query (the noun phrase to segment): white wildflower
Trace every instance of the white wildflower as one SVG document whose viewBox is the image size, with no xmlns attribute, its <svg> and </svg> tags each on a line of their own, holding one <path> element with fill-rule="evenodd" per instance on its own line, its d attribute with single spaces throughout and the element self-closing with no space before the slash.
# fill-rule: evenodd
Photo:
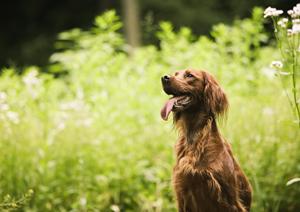
<svg viewBox="0 0 300 212">
<path fill-rule="evenodd" d="M 87 203 L 87 199 L 85 197 L 81 197 L 79 201 L 81 206 L 81 207 L 85 207 Z"/>
<path fill-rule="evenodd" d="M 298 17 L 297 19 L 293 19 L 292 22 L 294 24 L 299 24 L 300 23 L 300 19 Z"/>
<path fill-rule="evenodd" d="M 293 10 L 288 10 L 287 13 L 291 16 L 293 16 L 294 12 Z"/>
<path fill-rule="evenodd" d="M 271 68 L 264 68 L 262 71 L 263 74 L 269 79 L 273 79 L 276 75 L 276 70 L 275 70 Z"/>
<path fill-rule="evenodd" d="M 300 23 L 295 23 L 294 25 L 293 23 L 292 30 L 292 34 L 296 34 L 300 33 Z"/>
<path fill-rule="evenodd" d="M 36 76 L 38 76 L 38 71 L 35 69 L 31 71 L 23 77 L 23 82 L 27 85 L 31 86 L 32 85 L 36 85 L 40 83 L 40 79 Z"/>
<path fill-rule="evenodd" d="M 275 8 L 269 7 L 265 9 L 264 14 L 264 18 L 269 17 L 274 17 L 278 16 L 284 12 L 282 10 L 278 10 Z"/>
<path fill-rule="evenodd" d="M 73 100 L 73 101 L 62 103 L 60 106 L 61 110 L 70 110 L 79 111 L 85 108 L 85 105 L 83 101 L 77 100 Z"/>
<path fill-rule="evenodd" d="M 54 168 L 56 166 L 56 162 L 53 160 L 49 161 L 48 160 L 47 167 L 50 168 Z"/>
<path fill-rule="evenodd" d="M 40 158 L 44 158 L 45 156 L 45 151 L 44 150 L 39 148 L 37 151 L 37 153 Z"/>
<path fill-rule="evenodd" d="M 9 110 L 9 105 L 4 103 L 0 103 L 0 111 L 5 111 Z"/>
<path fill-rule="evenodd" d="M 82 88 L 78 88 L 76 92 L 76 95 L 77 99 L 83 99 L 84 97 L 84 92 Z"/>
<path fill-rule="evenodd" d="M 284 66 L 283 65 L 281 61 L 272 61 L 271 66 L 271 67 L 275 68 L 280 69 Z"/>
<path fill-rule="evenodd" d="M 12 111 L 8 111 L 6 114 L 7 117 L 12 123 L 17 124 L 19 123 L 19 117 L 18 113 Z"/>
<path fill-rule="evenodd" d="M 294 17 L 299 17 L 300 15 L 300 4 L 297 4 L 297 5 L 293 7 L 294 15 Z"/>
<path fill-rule="evenodd" d="M 114 212 L 120 212 L 120 209 L 118 205 L 111 205 L 110 209 Z"/>
<path fill-rule="evenodd" d="M 284 12 L 282 10 L 278 10 L 274 12 L 273 16 L 278 16 Z"/>
<path fill-rule="evenodd" d="M 262 113 L 267 116 L 272 116 L 274 114 L 274 110 L 270 107 L 267 107 L 263 108 L 263 109 Z"/>
<path fill-rule="evenodd" d="M 53 129 L 53 133 L 56 134 L 60 132 L 66 128 L 66 124 L 69 118 L 69 116 L 68 112 L 64 111 L 59 111 L 55 114 L 54 118 L 54 122 L 55 128 Z"/>
<path fill-rule="evenodd" d="M 93 124 L 93 120 L 91 118 L 87 118 L 82 120 L 77 121 L 77 126 L 89 127 Z"/>
<path fill-rule="evenodd" d="M 66 126 L 64 122 L 59 122 L 57 126 L 57 130 L 59 131 L 64 130 Z"/>
<path fill-rule="evenodd" d="M 277 22 L 279 26 L 283 27 L 281 28 L 286 28 L 288 21 L 288 19 L 286 18 L 282 18 L 281 20 Z"/>
<path fill-rule="evenodd" d="M 292 18 L 296 18 L 300 16 L 300 4 L 296 4 L 298 5 L 294 6 L 292 10 L 288 10 L 288 13 Z"/>
<path fill-rule="evenodd" d="M 289 37 L 293 35 L 293 33 L 292 29 L 288 29 L 287 32 L 287 36 Z"/>
<path fill-rule="evenodd" d="M 6 93 L 4 92 L 0 92 L 0 101 L 5 101 L 7 97 Z"/>
</svg>

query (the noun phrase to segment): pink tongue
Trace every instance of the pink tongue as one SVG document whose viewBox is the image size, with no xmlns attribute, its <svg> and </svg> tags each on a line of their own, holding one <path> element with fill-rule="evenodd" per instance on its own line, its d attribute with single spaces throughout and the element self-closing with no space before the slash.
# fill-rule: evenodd
<svg viewBox="0 0 300 212">
<path fill-rule="evenodd" d="M 170 99 L 169 99 L 165 104 L 163 108 L 161 110 L 161 115 L 162 119 L 166 121 L 167 119 L 168 121 L 168 117 L 173 108 L 174 104 L 180 97 L 174 97 Z"/>
</svg>

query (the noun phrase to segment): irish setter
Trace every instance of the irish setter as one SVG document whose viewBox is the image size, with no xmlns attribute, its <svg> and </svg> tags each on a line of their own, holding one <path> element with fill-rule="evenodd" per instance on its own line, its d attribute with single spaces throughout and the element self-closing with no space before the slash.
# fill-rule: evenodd
<svg viewBox="0 0 300 212">
<path fill-rule="evenodd" d="M 172 96 L 166 103 L 161 111 L 161 117 L 166 121 L 171 111 L 173 112 L 173 120 L 179 132 L 180 137 L 176 145 L 176 164 L 173 170 L 173 182 L 177 198 L 178 208 L 179 212 L 243 212 L 250 211 L 252 190 L 250 184 L 238 163 L 233 156 L 230 146 L 221 135 L 218 129 L 216 120 L 218 116 L 225 114 L 228 108 L 228 101 L 226 95 L 213 76 L 207 72 L 188 69 L 188 70 L 179 71 L 171 76 L 166 75 L 161 78 L 164 92 Z"/>
</svg>

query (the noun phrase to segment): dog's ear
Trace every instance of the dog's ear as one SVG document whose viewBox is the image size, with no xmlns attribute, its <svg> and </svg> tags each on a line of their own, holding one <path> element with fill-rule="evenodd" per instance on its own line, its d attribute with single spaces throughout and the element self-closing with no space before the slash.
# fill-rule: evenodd
<svg viewBox="0 0 300 212">
<path fill-rule="evenodd" d="M 219 85 L 216 80 L 213 76 L 206 72 L 203 72 L 204 89 L 203 93 L 204 103 L 208 110 L 217 116 L 225 114 L 229 106 L 226 94 L 223 90 Z"/>
</svg>

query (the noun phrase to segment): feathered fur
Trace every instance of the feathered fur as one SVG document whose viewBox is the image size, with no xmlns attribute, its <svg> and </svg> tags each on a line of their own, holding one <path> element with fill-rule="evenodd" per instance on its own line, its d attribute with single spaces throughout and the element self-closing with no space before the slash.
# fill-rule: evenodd
<svg viewBox="0 0 300 212">
<path fill-rule="evenodd" d="M 170 77 L 170 82 L 163 88 L 170 93 L 174 93 L 182 95 L 189 95 L 193 98 L 193 102 L 178 111 L 173 111 L 175 125 L 179 133 L 179 139 L 176 145 L 176 163 L 173 170 L 173 179 L 174 189 L 176 194 L 179 212 L 243 212 L 250 211 L 252 190 L 250 184 L 233 155 L 229 144 L 226 140 L 222 138 L 217 126 L 217 117 L 226 113 L 228 106 L 228 101 L 225 93 L 214 78 L 208 73 L 203 71 L 186 70 L 175 73 L 175 75 Z"/>
</svg>

